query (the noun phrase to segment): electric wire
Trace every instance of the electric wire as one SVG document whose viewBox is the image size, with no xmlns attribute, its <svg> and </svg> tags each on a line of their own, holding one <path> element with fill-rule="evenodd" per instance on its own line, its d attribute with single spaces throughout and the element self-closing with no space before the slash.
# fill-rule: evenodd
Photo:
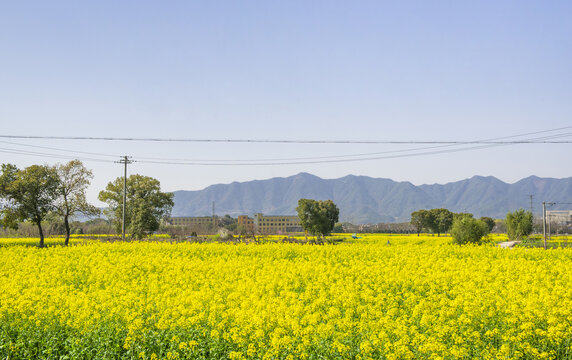
<svg viewBox="0 0 572 360">
<path fill-rule="evenodd" d="M 501 140 L 537 134 L 557 131 L 572 128 L 572 127 L 562 127 L 560 128 L 538 131 L 515 135 L 465 142 L 458 141 L 453 144 L 448 143 L 434 146 L 429 146 L 406 149 L 355 154 L 335 155 L 308 157 L 280 158 L 254 159 L 199 159 L 177 158 L 143 157 L 138 157 L 142 160 L 173 161 L 178 162 L 258 162 L 281 161 L 319 160 L 324 159 L 332 159 L 358 157 L 387 154 L 399 153 L 457 146 L 468 144 L 478 144 L 485 143 L 504 144 L 508 142 L 498 142 Z M 0 143 L 58 151 L 117 158 L 121 155 L 90 152 L 43 146 L 10 142 L 6 141 L 0 141 Z M 540 140 L 547 140 L 572 135 L 572 133 L 566 133 L 553 135 L 546 137 L 509 142 L 510 144 L 525 143 L 539 143 Z M 55 157 L 55 154 L 50 155 Z"/>
<path fill-rule="evenodd" d="M 522 142 L 517 142 L 513 143 L 507 142 L 501 143 L 485 144 L 468 147 L 431 151 L 417 153 L 367 157 L 347 159 L 318 160 L 314 161 L 301 161 L 279 162 L 259 162 L 255 163 L 251 162 L 231 162 L 225 163 L 215 162 L 178 162 L 156 161 L 148 161 L 140 160 L 139 163 L 159 164 L 182 165 L 201 166 L 199 165 L 208 166 L 266 166 L 289 165 L 317 164 L 330 163 L 338 163 L 364 161 L 387 159 L 422 156 L 457 152 L 483 149 L 501 146 L 507 146 L 517 144 L 522 144 Z"/>
<path fill-rule="evenodd" d="M 61 154 L 54 154 L 35 152 L 31 151 L 17 150 L 4 148 L 0 148 L 0 153 L 6 153 L 20 155 L 25 155 L 41 157 L 60 159 L 68 159 L 72 160 L 75 159 L 84 161 L 99 162 L 111 163 L 114 161 L 109 160 L 93 158 L 73 156 Z"/>
<path fill-rule="evenodd" d="M 274 161 L 262 162 L 229 162 L 225 163 L 217 162 L 176 161 L 164 161 L 140 160 L 140 163 L 182 165 L 202 165 L 211 166 L 222 165 L 227 166 L 276 165 L 294 165 L 309 164 L 332 163 L 337 163 L 357 161 L 364 161 L 386 159 L 409 157 L 422 156 L 456 152 L 482 149 L 499 146 L 506 146 L 516 144 L 523 144 L 522 140 L 517 142 L 487 143 L 475 146 L 452 149 L 441 150 L 420 152 L 421 153 L 391 155 L 387 156 L 378 156 L 347 159 L 342 159 L 299 161 L 278 162 Z M 568 133 L 564 134 L 559 134 L 540 137 L 536 139 L 556 138 L 568 136 L 572 135 L 572 133 Z M 529 139 L 528 141 L 532 141 L 535 139 Z M 539 134 L 543 132 L 535 132 Z"/>
<path fill-rule="evenodd" d="M 262 143 L 317 144 L 469 144 L 504 143 L 495 141 L 490 142 L 482 141 L 415 141 L 407 140 L 403 141 L 397 140 L 299 140 L 277 139 L 202 139 L 180 138 L 147 138 L 125 137 L 96 137 L 74 136 L 45 136 L 23 135 L 12 135 L 0 134 L 0 138 L 21 139 L 38 139 L 61 140 L 89 140 L 112 141 L 134 141 L 157 142 L 191 142 L 206 143 L 210 142 L 215 143 Z M 549 143 L 572 143 L 572 141 L 563 141 L 561 142 L 546 142 Z M 572 126 L 558 128 L 560 130 L 572 128 Z M 519 143 L 536 143 L 538 142 L 523 141 Z"/>
<path fill-rule="evenodd" d="M 77 150 L 66 149 L 50 147 L 36 145 L 17 143 L 5 141 L 0 141 L 0 143 L 20 146 L 27 147 L 31 147 L 35 148 L 51 150 L 65 152 L 70 152 L 74 153 L 90 155 L 99 156 L 103 156 L 116 158 L 120 156 L 121 155 L 112 154 L 98 153 L 81 151 Z"/>
<path fill-rule="evenodd" d="M 355 157 L 399 153 L 448 147 L 459 146 L 459 144 L 442 144 L 442 145 L 418 147 L 406 149 L 364 153 L 355 154 L 335 155 L 312 157 L 282 158 L 254 159 L 211 159 L 213 160 L 202 159 L 172 158 L 142 157 L 137 157 L 142 160 L 174 161 L 189 162 L 243 162 L 247 161 L 256 162 L 281 161 L 312 160 Z M 481 140 L 477 140 L 477 142 L 486 142 L 524 136 L 537 134 L 556 131 L 561 129 L 552 129 L 550 130 L 539 131 L 490 139 Z M 572 136 L 572 132 L 569 133 L 552 135 L 546 138 L 545 137 L 539 138 L 545 140 L 549 138 L 555 138 Z"/>
<path fill-rule="evenodd" d="M 428 141 L 418 142 L 412 141 L 399 143 L 415 144 L 422 143 L 426 144 L 431 143 L 440 145 L 388 151 L 357 154 L 335 155 L 316 157 L 239 160 L 235 159 L 229 160 L 201 160 L 185 159 L 151 158 L 142 157 L 137 162 L 152 164 L 181 165 L 236 166 L 271 165 L 285 165 L 331 163 L 349 162 L 420 156 L 439 154 L 488 148 L 498 146 L 521 144 L 570 143 L 561 141 L 557 142 L 550 140 L 572 136 L 572 132 L 568 132 L 512 141 L 503 141 L 506 139 L 551 132 L 572 128 L 566 127 L 482 140 L 468 141 Z M 114 161 L 97 158 L 73 156 L 58 154 L 4 148 L 0 148 L 0 152 L 6 153 L 54 158 L 77 159 L 86 161 L 109 162 Z M 118 158 L 117 155 L 80 151 L 35 145 L 14 143 L 5 141 L 0 141 L 7 144 L 32 147 L 57 151 L 70 152 L 76 154 L 83 154 Z M 458 147 L 453 149 L 433 150 L 433 149 Z M 423 151 L 415 153 L 409 153 L 413 151 Z M 468 147 L 465 145 L 478 145 Z M 371 156 L 373 155 L 385 155 L 383 156 Z M 466 146 L 460 148 L 457 146 Z"/>
</svg>

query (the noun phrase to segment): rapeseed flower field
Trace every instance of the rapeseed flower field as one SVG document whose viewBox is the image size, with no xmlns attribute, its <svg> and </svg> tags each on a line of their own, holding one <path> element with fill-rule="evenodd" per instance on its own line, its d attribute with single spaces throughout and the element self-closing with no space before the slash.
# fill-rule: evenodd
<svg viewBox="0 0 572 360">
<path fill-rule="evenodd" d="M 241 359 L 493 359 L 521 358 L 534 359 L 572 359 L 572 250 L 500 249 L 494 246 L 455 246 L 448 237 L 416 236 L 360 235 L 360 239 L 329 245 L 306 245 L 283 243 L 245 244 L 142 242 L 79 242 L 69 247 L 52 246 L 46 249 L 17 245 L 0 247 L 0 357 L 12 359 L 205 359 L 218 358 Z"/>
</svg>

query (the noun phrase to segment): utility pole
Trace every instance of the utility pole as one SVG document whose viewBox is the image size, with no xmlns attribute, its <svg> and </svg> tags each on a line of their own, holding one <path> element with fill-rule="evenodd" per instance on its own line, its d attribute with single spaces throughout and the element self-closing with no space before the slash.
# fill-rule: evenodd
<svg viewBox="0 0 572 360">
<path fill-rule="evenodd" d="M 543 208 L 543 220 L 544 240 L 544 249 L 547 249 L 547 216 L 546 205 L 551 206 L 555 205 L 556 204 L 564 204 L 566 203 L 546 202 L 542 202 Z M 548 236 L 550 236 L 550 223 L 548 223 Z"/>
<path fill-rule="evenodd" d="M 216 233 L 216 226 L 215 209 L 215 203 L 213 200 L 212 205 L 212 212 L 213 228 L 213 233 L 217 234 Z"/>
<path fill-rule="evenodd" d="M 548 232 L 548 239 L 551 240 L 551 214 L 547 214 L 547 218 Z"/>
<path fill-rule="evenodd" d="M 530 212 L 533 213 L 533 200 L 534 196 L 535 195 L 532 194 L 528 195 L 530 199 Z"/>
<path fill-rule="evenodd" d="M 125 221 L 126 213 L 126 192 L 127 186 L 126 188 L 127 169 L 127 165 L 133 163 L 134 161 L 130 159 L 132 157 L 127 156 L 123 156 L 117 163 L 118 163 L 124 164 L 124 172 L 123 191 L 122 212 L 122 240 L 125 240 L 125 233 L 126 225 Z"/>
<path fill-rule="evenodd" d="M 546 226 L 546 202 L 543 201 L 542 203 L 543 209 L 543 226 L 544 244 L 544 248 L 546 251 L 547 247 L 547 243 Z"/>
</svg>

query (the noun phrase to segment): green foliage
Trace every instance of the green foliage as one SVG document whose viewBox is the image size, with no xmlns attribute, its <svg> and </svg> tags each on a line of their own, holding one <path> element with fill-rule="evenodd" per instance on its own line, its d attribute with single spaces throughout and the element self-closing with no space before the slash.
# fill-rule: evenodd
<svg viewBox="0 0 572 360">
<path fill-rule="evenodd" d="M 447 232 L 451 228 L 453 221 L 453 213 L 447 209 L 441 208 L 433 209 L 429 210 L 430 216 L 431 221 L 429 227 L 433 232 L 438 234 L 439 237 L 441 233 Z"/>
<path fill-rule="evenodd" d="M 38 226 L 40 241 L 39 246 L 44 247 L 44 236 L 42 228 L 42 221 L 51 211 L 55 210 L 55 201 L 58 196 L 59 180 L 55 169 L 44 165 L 33 165 L 28 167 L 23 170 L 18 170 L 16 166 L 9 164 L 3 164 L 0 179 L 0 196 L 2 199 L 2 207 L 1 212 L 2 224 L 7 227 L 17 227 L 19 221 L 29 221 Z"/>
<path fill-rule="evenodd" d="M 453 222 L 454 214 L 450 211 L 440 207 L 439 209 L 421 210 L 416 211 L 411 214 L 411 224 L 416 228 L 418 235 L 423 230 L 430 230 L 435 233 L 439 234 L 446 232 L 450 229 Z M 472 218 L 472 214 L 457 214 L 460 216 L 466 216 L 470 215 Z"/>
<path fill-rule="evenodd" d="M 417 232 L 418 236 L 419 236 L 421 231 L 425 229 L 429 229 L 431 220 L 430 219 L 430 214 L 428 210 L 424 210 L 422 209 L 411 213 L 411 222 L 412 226 L 414 226 Z"/>
<path fill-rule="evenodd" d="M 69 218 L 77 213 L 81 213 L 85 215 L 97 215 L 100 213 L 99 209 L 92 205 L 88 204 L 85 193 L 93 175 L 91 171 L 85 168 L 81 161 L 77 160 L 73 160 L 65 164 L 59 164 L 55 167 L 59 180 L 59 197 L 55 209 L 56 213 L 63 218 L 65 230 L 65 245 L 69 245 L 69 239 L 71 231 L 69 223 Z"/>
<path fill-rule="evenodd" d="M 485 222 L 474 218 L 471 216 L 460 216 L 454 220 L 450 231 L 453 238 L 453 242 L 457 244 L 480 244 L 483 242 L 483 238 L 489 233 L 488 226 Z"/>
<path fill-rule="evenodd" d="M 513 240 L 520 240 L 524 237 L 528 236 L 532 232 L 533 226 L 533 215 L 530 211 L 526 211 L 522 208 L 513 212 L 508 212 L 505 221 L 509 238 Z"/>
<path fill-rule="evenodd" d="M 313 235 L 319 235 L 326 236 L 331 232 L 339 218 L 339 210 L 332 200 L 328 200 L 324 201 L 320 200 L 304 199 L 299 199 L 297 210 L 300 220 L 302 228 Z"/>
<path fill-rule="evenodd" d="M 2 227 L 10 229 L 17 229 L 19 224 L 19 220 L 17 215 L 13 208 L 15 205 L 15 201 L 12 196 L 13 191 L 12 186 L 15 182 L 18 176 L 18 168 L 12 164 L 2 164 L 0 176 L 0 216 Z"/>
<path fill-rule="evenodd" d="M 491 232 L 494 228 L 496 224 L 494 219 L 493 219 L 489 217 L 481 217 L 480 220 L 484 222 L 487 226 L 488 227 L 488 231 Z"/>
<path fill-rule="evenodd" d="M 165 193 L 160 191 L 160 184 L 158 180 L 149 177 L 136 174 L 127 177 L 126 227 L 126 231 L 131 233 L 133 238 L 139 239 L 148 234 L 159 229 L 160 225 L 161 219 L 168 217 L 174 204 L 173 199 L 174 195 L 171 193 Z M 115 181 L 108 183 L 106 190 L 101 191 L 98 196 L 99 200 L 107 203 L 110 209 L 109 214 L 112 218 L 119 232 L 121 231 L 123 192 L 123 177 L 119 177 Z"/>
<path fill-rule="evenodd" d="M 453 213 L 453 221 L 466 217 L 473 218 L 473 214 L 471 213 Z"/>
<path fill-rule="evenodd" d="M 336 223 L 333 228 L 332 231 L 334 233 L 343 233 L 344 231 L 343 224 L 341 223 Z"/>
<path fill-rule="evenodd" d="M 219 225 L 224 228 L 228 230 L 233 232 L 237 230 L 238 226 L 238 220 L 237 218 L 233 218 L 229 215 L 227 214 L 225 215 L 219 219 Z"/>
</svg>

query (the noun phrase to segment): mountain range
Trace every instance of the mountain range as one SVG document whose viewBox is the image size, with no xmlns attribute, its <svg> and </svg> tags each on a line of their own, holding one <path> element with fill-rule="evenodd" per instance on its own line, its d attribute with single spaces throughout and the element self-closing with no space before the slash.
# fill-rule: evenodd
<svg viewBox="0 0 572 360">
<path fill-rule="evenodd" d="M 175 204 L 171 216 L 206 216 L 212 214 L 212 203 L 215 202 L 217 215 L 229 214 L 234 217 L 241 215 L 252 215 L 259 212 L 268 215 L 295 215 L 298 199 L 303 198 L 322 200 L 332 199 L 340 209 L 340 221 L 356 224 L 387 222 L 409 222 L 411 212 L 421 209 L 446 208 L 454 212 L 471 212 L 477 217 L 488 216 L 495 218 L 504 218 L 507 212 L 521 208 L 530 209 L 530 195 L 533 195 L 533 213 L 542 214 L 541 201 L 551 202 L 570 203 L 555 205 L 549 209 L 572 209 L 572 204 L 572 177 L 560 179 L 531 176 L 511 184 L 506 183 L 494 177 L 475 176 L 469 179 L 443 184 L 422 185 L 416 186 L 409 182 L 397 182 L 390 179 L 350 175 L 336 179 L 323 179 L 307 173 L 300 173 L 291 177 L 212 185 L 202 190 L 194 191 L 175 191 Z"/>
</svg>

